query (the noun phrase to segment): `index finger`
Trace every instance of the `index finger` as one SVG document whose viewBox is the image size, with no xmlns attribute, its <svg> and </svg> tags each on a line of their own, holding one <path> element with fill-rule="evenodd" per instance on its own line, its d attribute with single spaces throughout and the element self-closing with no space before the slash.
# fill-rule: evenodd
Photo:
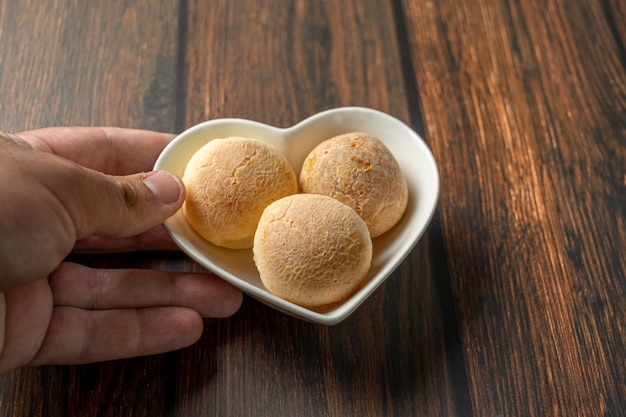
<svg viewBox="0 0 626 417">
<path fill-rule="evenodd" d="M 106 127 L 51 127 L 17 133 L 15 135 L 22 139 L 35 149 L 46 152 L 50 152 L 89 168 L 111 175 L 127 175 L 139 172 L 151 171 L 158 156 L 163 149 L 176 135 L 146 130 Z"/>
</svg>

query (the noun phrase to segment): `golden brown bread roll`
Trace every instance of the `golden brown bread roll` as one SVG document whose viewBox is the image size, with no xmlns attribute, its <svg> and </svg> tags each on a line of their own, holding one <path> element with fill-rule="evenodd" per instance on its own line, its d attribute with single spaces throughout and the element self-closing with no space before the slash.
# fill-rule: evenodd
<svg viewBox="0 0 626 417">
<path fill-rule="evenodd" d="M 263 283 L 270 292 L 280 297 L 306 307 L 317 307 L 345 300 L 360 287 L 370 267 L 372 256 L 372 243 L 366 224 L 351 208 L 335 199 L 326 196 L 311 194 L 296 194 L 276 201 L 266 208 L 258 224 L 253 246 L 254 260 Z"/>
<path fill-rule="evenodd" d="M 397 161 L 385 145 L 378 139 L 364 133 L 354 132 L 337 136 L 324 141 L 314 148 L 304 161 L 299 178 L 301 192 L 328 195 L 352 207 L 363 219 L 368 226 L 372 238 L 379 236 L 393 227 L 401 218 L 406 208 L 408 200 L 408 190 L 405 178 Z"/>
<path fill-rule="evenodd" d="M 188 163 L 182 178 L 187 190 L 186 199 L 183 206 L 183 212 L 191 226 L 208 241 L 216 245 L 234 249 L 251 248 L 258 221 L 264 209 L 271 203 L 281 198 L 298 192 L 297 179 L 293 169 L 287 159 L 275 149 L 256 139 L 233 137 L 211 140 L 194 154 Z"/>
</svg>

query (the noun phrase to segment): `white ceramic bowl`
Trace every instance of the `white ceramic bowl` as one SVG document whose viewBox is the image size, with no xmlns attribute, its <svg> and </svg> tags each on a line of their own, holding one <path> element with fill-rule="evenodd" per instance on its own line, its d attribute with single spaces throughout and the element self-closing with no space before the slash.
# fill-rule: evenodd
<svg viewBox="0 0 626 417">
<path fill-rule="evenodd" d="M 321 141 L 343 133 L 358 131 L 367 133 L 382 140 L 398 161 L 408 183 L 409 199 L 407 210 L 398 224 L 384 235 L 373 239 L 373 256 L 371 268 L 367 276 L 365 285 L 349 299 L 327 311 L 316 311 L 299 306 L 269 293 L 263 285 L 253 261 L 252 250 L 235 250 L 218 247 L 207 242 L 192 229 L 180 210 L 165 222 L 165 228 L 179 247 L 195 261 L 254 298 L 280 311 L 305 320 L 327 325 L 333 325 L 345 319 L 379 287 L 411 251 L 426 229 L 436 208 L 439 190 L 439 176 L 435 160 L 427 146 L 418 134 L 398 119 L 377 110 L 359 107 L 344 107 L 321 112 L 289 128 L 278 128 L 249 120 L 228 118 L 211 120 L 192 127 L 180 134 L 166 147 L 156 162 L 155 167 L 182 176 L 188 161 L 197 150 L 210 140 L 232 136 L 253 137 L 270 144 L 286 155 L 298 175 L 306 155 Z"/>
</svg>

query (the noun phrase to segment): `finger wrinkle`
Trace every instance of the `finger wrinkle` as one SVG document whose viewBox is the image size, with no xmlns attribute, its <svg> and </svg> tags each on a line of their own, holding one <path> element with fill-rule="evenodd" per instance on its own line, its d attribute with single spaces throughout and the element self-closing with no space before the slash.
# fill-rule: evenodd
<svg viewBox="0 0 626 417">
<path fill-rule="evenodd" d="M 105 289 L 107 285 L 107 269 L 88 269 L 88 286 L 89 302 L 86 309 L 93 310 L 98 309 L 98 307 L 101 303 L 105 296 Z"/>
<path fill-rule="evenodd" d="M 109 166 L 110 163 L 114 170 L 108 172 L 120 172 L 120 158 L 118 154 L 118 149 L 115 144 L 115 138 L 111 134 L 110 129 L 99 127 L 100 131 L 102 132 L 102 136 L 108 150 L 109 151 L 104 154 L 108 156 L 106 165 Z"/>
<path fill-rule="evenodd" d="M 175 303 L 178 297 L 178 287 L 177 283 L 178 281 L 175 276 L 174 274 L 167 274 L 167 276 L 169 280 L 169 296 L 168 305 L 172 306 L 176 304 Z"/>
<path fill-rule="evenodd" d="M 137 206 L 140 200 L 139 195 L 128 183 L 124 183 L 121 187 L 122 189 L 124 202 L 128 208 L 133 208 Z"/>
<path fill-rule="evenodd" d="M 144 316 L 144 310 L 126 309 L 122 310 L 113 310 L 84 313 L 86 322 L 82 324 L 83 330 L 83 335 L 77 363 L 91 363 L 96 361 L 117 359 L 141 356 L 149 352 L 146 340 L 145 328 L 149 322 Z M 116 346 L 114 354 L 108 350 L 110 346 Z"/>
<path fill-rule="evenodd" d="M 82 338 L 80 352 L 78 356 L 79 358 L 79 363 L 88 363 L 93 355 L 90 349 L 95 345 L 97 337 L 97 332 L 98 332 L 95 319 L 92 314 L 84 314 L 84 318 L 87 322 L 86 325 L 87 331 L 84 332 Z"/>
<path fill-rule="evenodd" d="M 145 312 L 142 310 L 135 310 L 135 316 L 137 332 L 136 333 L 135 343 L 133 356 L 140 356 L 144 352 L 149 351 L 148 346 L 144 346 L 145 342 L 145 328 L 147 320 L 144 319 Z"/>
<path fill-rule="evenodd" d="M 25 138 L 23 138 L 18 135 L 0 131 L 0 137 L 9 141 L 9 142 L 19 146 L 22 148 L 31 149 L 32 151 L 33 147 Z"/>
</svg>

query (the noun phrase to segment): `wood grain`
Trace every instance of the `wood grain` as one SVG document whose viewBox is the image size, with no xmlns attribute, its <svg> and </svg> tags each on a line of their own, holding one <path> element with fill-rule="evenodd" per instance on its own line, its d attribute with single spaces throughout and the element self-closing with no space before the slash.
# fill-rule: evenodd
<svg viewBox="0 0 626 417">
<path fill-rule="evenodd" d="M 287 126 L 319 111 L 332 107 L 357 104 L 374 106 L 382 110 L 392 112 L 402 119 L 407 120 L 404 86 L 400 69 L 397 65 L 400 61 L 392 9 L 387 1 L 372 1 L 368 3 L 349 1 L 340 6 L 328 1 L 315 2 L 295 1 L 286 3 L 260 0 L 250 1 L 218 1 L 210 3 L 189 0 L 187 13 L 185 74 L 186 110 L 185 125 L 191 125 L 210 118 L 234 116 L 248 118 L 279 126 Z"/>
<path fill-rule="evenodd" d="M 178 10 L 175 3 L 151 0 L 138 2 L 115 0 L 108 2 L 92 3 L 69 0 L 56 0 L 41 2 L 27 0 L 18 2 L 0 1 L 0 131 L 18 131 L 54 125 L 110 125 L 168 131 L 175 131 L 176 105 Z M 0 416 L 77 416 L 164 415 L 167 405 L 165 392 L 172 389 L 167 378 L 162 377 L 172 365 L 168 355 L 76 367 L 46 367 L 17 371 L 0 379 Z M 103 267 L 157 267 L 169 263 L 180 265 L 180 257 L 126 255 L 117 257 L 95 257 L 84 262 Z"/>
<path fill-rule="evenodd" d="M 625 318 L 624 207 L 625 82 L 621 40 L 614 38 L 600 2 L 507 2 L 485 1 L 462 4 L 449 1 L 410 1 L 405 2 L 415 74 L 424 111 L 425 129 L 435 156 L 442 162 L 442 192 L 440 208 L 456 306 L 476 415 L 564 415 L 617 415 L 624 410 L 624 335 L 621 325 Z"/>
<path fill-rule="evenodd" d="M 196 123 L 219 117 L 245 117 L 284 128 L 322 110 L 343 105 L 369 106 L 392 114 L 414 127 L 426 139 L 438 163 L 442 181 L 439 208 L 426 235 L 388 281 L 347 320 L 331 328 L 302 322 L 246 297 L 242 310 L 230 319 L 207 319 L 202 339 L 189 348 L 167 354 L 81 366 L 52 366 L 16 371 L 0 378 L 0 416 L 9 416 L 488 416 L 621 416 L 626 408 L 626 255 L 626 28 L 626 6 L 620 0 L 475 0 L 349 0 L 343 1 L 201 0 L 112 0 L 101 4 L 67 0 L 0 2 L 0 130 L 15 131 L 55 125 L 113 125 L 177 132 Z M 144 253 L 107 256 L 75 256 L 74 260 L 101 267 L 132 267 L 198 271 L 203 269 L 181 254 Z"/>
<path fill-rule="evenodd" d="M 180 415 L 196 415 L 207 409 L 213 415 L 402 415 L 416 411 L 428 415 L 444 415 L 455 409 L 455 394 L 446 372 L 447 362 L 443 336 L 448 331 L 439 320 L 441 308 L 433 275 L 428 267 L 428 242 L 426 238 L 408 258 L 415 269 L 403 268 L 370 300 L 345 322 L 330 328 L 303 323 L 249 300 L 239 314 L 228 322 L 214 323 L 221 335 L 219 346 L 199 344 L 182 353 L 181 362 L 189 364 L 177 377 L 177 400 L 182 399 Z M 321 110 L 342 105 L 362 105 L 381 109 L 409 121 L 407 102 L 393 9 L 388 2 L 294 2 L 289 5 L 264 1 L 217 1 L 208 6 L 204 1 L 189 1 L 186 34 L 186 126 L 215 117 L 244 117 L 279 126 L 289 126 Z M 197 360 L 203 352 L 211 358 L 207 363 Z"/>
<path fill-rule="evenodd" d="M 0 35 L 7 41 L 2 44 L 0 69 L 3 103 L 3 130 L 23 130 L 46 126 L 75 124 L 138 127 L 166 131 L 173 131 L 177 69 L 177 7 L 169 2 L 150 1 L 136 2 L 116 0 L 98 6 L 71 0 L 53 0 L 41 5 L 38 1 L 27 0 L 19 3 L 3 1 L 0 17 L 1 24 Z"/>
</svg>

